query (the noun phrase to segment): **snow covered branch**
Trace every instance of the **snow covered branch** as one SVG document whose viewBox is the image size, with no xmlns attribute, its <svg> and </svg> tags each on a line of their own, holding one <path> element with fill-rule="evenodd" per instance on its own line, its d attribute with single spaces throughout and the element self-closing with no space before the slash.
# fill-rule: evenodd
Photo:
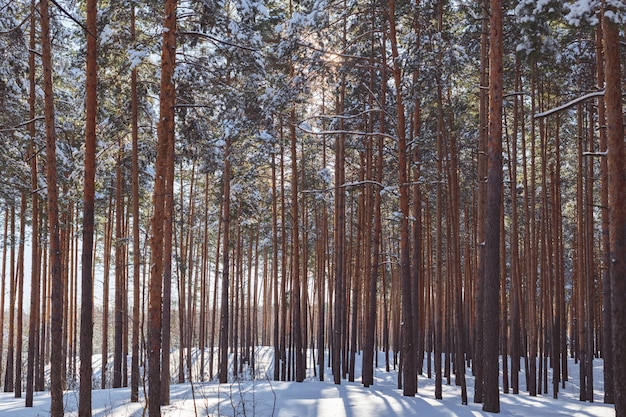
<svg viewBox="0 0 626 417">
<path fill-rule="evenodd" d="M 73 16 L 63 7 L 55 0 L 50 0 L 57 8 L 71 20 L 84 30 L 87 34 L 97 39 L 97 38 L 96 34 L 90 32 L 85 25 L 76 18 Z"/>
<path fill-rule="evenodd" d="M 315 131 L 307 129 L 301 126 L 297 126 L 299 130 L 309 134 L 316 135 L 333 135 L 346 134 L 362 136 L 382 136 L 390 139 L 395 141 L 398 139 L 394 136 L 381 132 L 365 132 L 361 131 L 339 130 L 325 130 Z"/>
<path fill-rule="evenodd" d="M 31 123 L 38 121 L 42 121 L 45 119 L 44 116 L 39 116 L 29 120 L 25 121 L 13 127 L 8 128 L 0 129 L 0 132 L 10 132 L 18 129 Z"/>
<path fill-rule="evenodd" d="M 538 113 L 533 116 L 536 119 L 546 117 L 553 114 L 560 112 L 578 104 L 592 98 L 598 97 L 602 97 L 604 94 L 604 90 L 602 91 L 598 91 L 587 94 L 570 101 L 562 105 L 546 111 L 541 113 Z"/>
<path fill-rule="evenodd" d="M 342 188 L 350 188 L 362 186 L 370 184 L 377 186 L 382 189 L 388 188 L 383 184 L 373 180 L 362 180 L 364 181 L 350 182 L 346 183 L 333 187 L 325 189 L 314 190 L 303 190 L 302 193 L 307 194 L 324 193 L 336 190 Z"/>
<path fill-rule="evenodd" d="M 177 33 L 180 35 L 189 36 L 194 36 L 202 38 L 209 40 L 213 42 L 249 51 L 251 52 L 260 53 L 260 51 L 254 48 L 244 45 L 238 44 L 222 39 L 216 37 L 206 33 L 194 31 L 182 31 Z"/>
<path fill-rule="evenodd" d="M 583 156 L 602 157 L 607 156 L 607 151 L 600 151 L 598 152 L 585 152 L 584 151 Z"/>
</svg>

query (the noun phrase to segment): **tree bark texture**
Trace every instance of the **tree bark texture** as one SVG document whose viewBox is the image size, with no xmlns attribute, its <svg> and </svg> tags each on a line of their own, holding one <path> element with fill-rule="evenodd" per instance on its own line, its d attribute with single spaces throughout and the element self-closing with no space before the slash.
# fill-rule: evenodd
<svg viewBox="0 0 626 417">
<path fill-rule="evenodd" d="M 151 244 L 152 262 L 149 287 L 148 327 L 147 353 L 148 361 L 148 411 L 150 417 L 160 417 L 161 395 L 161 353 L 162 331 L 170 331 L 162 328 L 162 296 L 164 269 L 164 238 L 166 190 L 166 178 L 168 174 L 169 165 L 174 163 L 168 157 L 173 144 L 175 92 L 173 81 L 176 47 L 176 0 L 165 0 L 165 12 L 161 61 L 161 82 L 156 171 L 153 203 L 154 209 L 151 227 Z"/>
<path fill-rule="evenodd" d="M 485 260 L 483 338 L 483 362 L 484 366 L 483 385 L 483 411 L 500 413 L 499 392 L 499 331 L 500 309 L 499 301 L 500 297 L 500 226 L 503 176 L 502 169 L 502 116 L 503 82 L 502 5 L 501 0 L 491 0 L 490 5 L 489 106 L 488 174 L 487 181 L 487 200 L 485 220 Z"/>
<path fill-rule="evenodd" d="M 622 99 L 622 76 L 621 69 L 619 27 L 604 15 L 602 23 L 604 36 L 605 72 L 605 100 L 607 135 L 607 151 L 609 211 L 610 259 L 611 294 L 611 310 L 614 366 L 613 372 L 614 378 L 614 390 L 616 417 L 626 416 L 626 361 L 622 360 L 626 357 L 626 293 L 626 172 L 624 168 L 626 160 L 624 153 L 624 133 Z M 603 2 L 604 8 L 609 7 Z"/>
<path fill-rule="evenodd" d="M 86 97 L 85 150 L 84 173 L 82 264 L 81 281 L 81 310 L 80 343 L 80 381 L 89 381 L 89 383 L 81 383 L 79 394 L 79 417 L 89 417 L 92 413 L 91 401 L 92 397 L 91 393 L 93 341 L 93 287 L 94 283 L 93 274 L 93 249 L 94 245 L 95 201 L 96 141 L 97 87 L 97 0 L 87 0 L 87 28 Z"/>
<path fill-rule="evenodd" d="M 63 395 L 64 379 L 63 365 L 64 359 L 62 342 L 63 338 L 63 304 L 64 284 L 62 274 L 58 197 L 57 178 L 55 114 L 54 105 L 50 30 L 50 18 L 48 4 L 48 0 L 42 0 L 40 4 L 41 24 L 41 35 L 45 117 L 46 133 L 46 174 L 49 232 L 49 255 L 51 271 L 50 275 L 51 285 L 51 314 L 50 318 L 51 326 L 50 330 L 51 344 L 50 356 L 51 394 L 51 417 L 62 417 L 64 413 Z"/>
</svg>

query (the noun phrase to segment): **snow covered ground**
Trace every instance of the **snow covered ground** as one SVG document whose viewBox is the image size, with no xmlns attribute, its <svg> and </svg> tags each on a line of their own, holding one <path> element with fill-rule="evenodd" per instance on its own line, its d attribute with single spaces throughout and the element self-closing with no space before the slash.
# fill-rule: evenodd
<svg viewBox="0 0 626 417">
<path fill-rule="evenodd" d="M 225 416 L 298 417 L 312 416 L 329 417 L 382 417 L 386 416 L 455 417 L 487 416 L 492 414 L 482 412 L 481 405 L 473 403 L 473 377 L 468 369 L 467 374 L 469 405 L 461 405 L 460 388 L 452 384 L 443 386 L 443 400 L 434 400 L 434 380 L 419 376 L 419 391 L 416 397 L 403 397 L 401 391 L 397 389 L 397 371 L 385 372 L 382 354 L 379 363 L 382 368 L 376 369 L 375 385 L 365 389 L 360 383 L 360 358 L 357 358 L 357 382 L 351 383 L 343 380 L 341 385 L 334 384 L 327 368 L 327 381 L 321 382 L 312 376 L 303 383 L 272 381 L 264 376 L 271 373 L 272 348 L 257 348 L 259 378 L 224 384 L 214 382 L 175 384 L 171 386 L 171 405 L 162 408 L 162 416 Z M 602 385 L 602 361 L 596 359 L 594 370 L 595 392 L 594 403 L 578 402 L 578 366 L 570 363 L 570 380 L 559 394 L 559 399 L 554 400 L 551 394 L 533 397 L 524 392 L 517 395 L 501 394 L 501 415 L 533 417 L 567 416 L 584 417 L 607 417 L 615 415 L 613 406 L 603 404 Z M 102 417 L 141 416 L 144 411 L 143 392 L 139 403 L 129 403 L 130 388 L 93 390 L 93 415 Z M 29 417 L 49 415 L 50 398 L 48 392 L 36 393 L 33 409 L 24 408 L 24 398 L 16 399 L 12 393 L 0 393 L 0 417 Z M 65 392 L 65 403 L 66 415 L 76 415 L 78 394 L 76 390 Z M 523 371 L 520 375 L 521 389 L 525 387 Z"/>
</svg>

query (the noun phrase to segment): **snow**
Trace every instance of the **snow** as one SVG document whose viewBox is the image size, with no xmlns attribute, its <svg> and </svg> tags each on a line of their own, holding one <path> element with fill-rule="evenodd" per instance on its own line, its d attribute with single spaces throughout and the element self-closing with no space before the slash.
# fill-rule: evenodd
<svg viewBox="0 0 626 417">
<path fill-rule="evenodd" d="M 115 31 L 112 26 L 108 24 L 103 27 L 100 33 L 100 45 L 103 46 L 107 44 L 114 36 L 115 35 Z"/>
<path fill-rule="evenodd" d="M 310 363 L 308 378 L 303 383 L 270 381 L 273 371 L 273 348 L 259 346 L 256 350 L 257 364 L 257 378 L 253 379 L 248 376 L 239 381 L 222 384 L 215 382 L 197 382 L 171 385 L 171 405 L 162 407 L 162 417 L 208 415 L 230 416 L 291 417 L 319 416 L 328 417 L 371 417 L 390 416 L 451 417 L 494 416 L 482 411 L 481 404 L 473 404 L 473 378 L 470 370 L 466 372 L 468 387 L 469 405 L 461 405 L 460 388 L 455 385 L 453 376 L 451 385 L 443 385 L 443 400 L 434 399 L 434 381 L 420 374 L 418 392 L 415 397 L 404 397 L 397 387 L 397 371 L 385 372 L 384 354 L 379 354 L 379 367 L 375 372 L 375 384 L 367 389 L 360 384 L 361 355 L 357 355 L 355 383 L 342 380 L 341 385 L 335 385 L 330 374 L 330 369 L 326 368 L 326 380 L 321 382 L 315 377 Z M 570 358 L 569 367 L 570 379 L 555 401 L 550 393 L 531 398 L 525 391 L 515 395 L 501 393 L 501 414 L 523 417 L 549 416 L 598 417 L 613 417 L 615 413 L 613 406 L 604 404 L 601 390 L 603 382 L 601 360 L 594 361 L 594 378 L 596 390 L 593 403 L 578 401 L 578 367 Z M 143 387 L 140 387 L 140 403 L 130 403 L 130 388 L 93 390 L 93 416 L 142 416 L 145 403 Z M 35 393 L 34 408 L 24 408 L 24 398 L 15 399 L 13 393 L 0 393 L 0 415 L 4 417 L 35 417 L 49 414 L 50 398 L 48 393 Z M 64 401 L 67 416 L 77 416 L 78 390 L 65 392 Z M 98 354 L 94 359 L 94 379 L 99 379 L 99 358 Z M 172 366 L 177 367 L 178 352 L 172 352 Z M 524 373 L 520 372 L 520 389 L 525 388 Z M 200 356 L 196 350 L 193 357 Z M 208 353 L 204 356 L 208 362 Z"/>
<path fill-rule="evenodd" d="M 568 5 L 569 10 L 565 17 L 566 21 L 571 25 L 576 27 L 580 26 L 583 20 L 587 20 L 593 25 L 598 24 L 598 19 L 595 13 L 599 6 L 599 2 L 596 0 L 577 0 Z"/>
<path fill-rule="evenodd" d="M 142 50 L 137 50 L 129 48 L 127 51 L 127 54 L 129 58 L 130 64 L 130 68 L 133 69 L 139 66 L 143 60 L 148 54 L 148 51 Z"/>
</svg>

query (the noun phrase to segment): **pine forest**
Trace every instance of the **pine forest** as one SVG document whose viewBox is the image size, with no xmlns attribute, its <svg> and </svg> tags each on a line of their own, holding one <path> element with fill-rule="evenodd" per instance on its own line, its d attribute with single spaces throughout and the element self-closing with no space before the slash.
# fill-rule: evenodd
<svg viewBox="0 0 626 417">
<path fill-rule="evenodd" d="M 175 384 L 212 381 L 223 384 L 254 378 L 258 346 L 272 351 L 271 380 L 310 384 L 327 379 L 338 385 L 358 381 L 365 387 L 376 386 L 375 369 L 397 370 L 397 388 L 403 397 L 416 397 L 422 379 L 433 380 L 435 399 L 441 400 L 445 385 L 459 385 L 461 404 L 480 404 L 483 412 L 500 413 L 502 395 L 559 396 L 575 378 L 580 402 L 594 402 L 594 364 L 603 363 L 602 397 L 618 417 L 626 416 L 626 159 L 624 125 L 626 3 L 620 0 L 140 0 L 0 0 L 0 331 L 0 390 L 20 398 L 27 409 L 39 391 L 49 391 L 49 415 L 56 417 L 67 413 L 64 394 L 76 392 L 79 416 L 92 416 L 92 396 L 99 389 L 129 387 L 130 402 L 145 402 L 145 415 L 160 416 Z"/>
</svg>

